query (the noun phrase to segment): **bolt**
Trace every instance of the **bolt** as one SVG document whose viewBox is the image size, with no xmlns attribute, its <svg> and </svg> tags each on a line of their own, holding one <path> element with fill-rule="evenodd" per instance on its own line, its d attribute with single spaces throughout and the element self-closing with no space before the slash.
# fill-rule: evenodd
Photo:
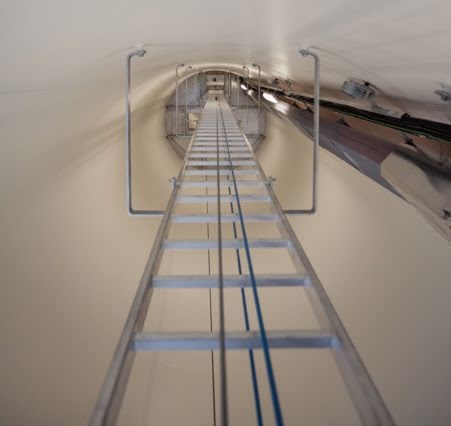
<svg viewBox="0 0 451 426">
<path fill-rule="evenodd" d="M 275 180 L 277 179 L 271 176 L 269 176 L 267 180 L 267 185 L 271 187 L 272 187 L 273 182 L 277 181 Z"/>
<path fill-rule="evenodd" d="M 172 177 L 167 181 L 171 184 L 172 188 L 176 188 L 174 187 L 179 186 L 179 182 L 178 184 L 177 179 L 176 177 Z"/>
</svg>

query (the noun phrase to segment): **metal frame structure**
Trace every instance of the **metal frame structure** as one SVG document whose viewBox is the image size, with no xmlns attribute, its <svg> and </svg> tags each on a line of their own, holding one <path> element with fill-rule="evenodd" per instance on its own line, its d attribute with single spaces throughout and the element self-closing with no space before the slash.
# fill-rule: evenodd
<svg viewBox="0 0 451 426">
<path fill-rule="evenodd" d="M 249 67 L 243 65 L 242 68 L 247 71 L 246 77 L 246 81 L 248 84 L 249 80 Z M 249 103 L 248 99 L 246 99 L 247 111 L 247 123 L 249 120 Z"/>
<path fill-rule="evenodd" d="M 240 100 L 241 92 L 239 76 L 238 74 L 235 74 L 235 81 L 237 97 L 237 107 L 240 108 Z"/>
<path fill-rule="evenodd" d="M 197 69 L 197 76 L 199 91 L 199 100 L 198 105 L 200 109 L 202 102 L 202 87 L 201 74 L 203 74 L 203 71 L 198 68 Z"/>
<path fill-rule="evenodd" d="M 136 352 L 152 350 L 220 350 L 224 354 L 225 349 L 263 350 L 277 426 L 284 425 L 269 355 L 269 348 L 330 348 L 341 375 L 363 424 L 373 426 L 392 426 L 394 422 L 383 400 L 356 350 L 287 218 L 271 186 L 271 179 L 267 178 L 257 160 L 249 141 L 239 128 L 223 95 L 211 95 L 205 109 L 201 123 L 195 130 L 184 159 L 184 164 L 174 184 L 172 192 L 110 367 L 89 424 L 93 426 L 115 425 Z M 147 314 L 154 288 L 176 289 L 181 288 L 252 288 L 255 300 L 255 306 L 258 311 L 258 287 L 273 287 L 298 286 L 304 288 L 320 325 L 320 330 L 265 331 L 263 321 L 259 319 L 259 331 L 225 332 L 223 317 L 219 332 L 177 332 L 173 333 L 143 332 L 142 328 Z M 159 267 L 165 250 L 195 250 L 200 249 L 217 249 L 220 254 L 223 249 L 245 249 L 250 275 L 223 275 L 219 266 L 219 276 L 158 276 Z M 288 249 L 297 274 L 254 275 L 250 248 Z M 218 239 L 196 240 L 168 239 L 171 223 L 218 223 Z M 275 222 L 281 238 L 247 239 L 245 222 Z M 172 214 L 175 203 L 205 203 L 218 202 L 218 214 Z M 126 119 L 128 156 L 127 173 L 129 185 L 131 176 L 130 153 L 130 60 L 134 55 L 143 56 L 146 52 L 141 50 L 128 54 L 127 59 L 127 110 Z M 228 426 L 225 364 L 225 356 L 221 356 L 221 382 L 222 426 Z M 241 238 L 221 239 L 221 222 L 241 223 Z M 271 213 L 242 214 L 240 204 L 249 202 L 269 203 Z M 185 188 L 210 188 L 216 188 L 217 195 L 184 195 L 179 192 Z M 315 59 L 315 100 L 319 99 L 319 59 L 308 51 L 301 51 L 303 56 L 312 55 Z M 222 215 L 219 206 L 225 202 L 238 204 L 238 212 Z M 238 187 L 265 188 L 266 194 L 238 194 Z M 256 180 L 236 180 L 235 176 L 254 176 Z M 319 114 L 315 114 L 316 142 L 318 135 Z M 220 194 L 223 187 L 230 189 L 228 194 Z M 208 181 L 208 176 L 216 177 L 216 181 Z M 212 113 L 216 101 L 216 114 Z M 196 176 L 207 180 L 190 178 Z"/>
<path fill-rule="evenodd" d="M 320 90 L 320 61 L 318 55 L 312 52 L 308 49 L 303 49 L 298 52 L 304 57 L 311 56 L 314 58 L 314 116 L 313 137 L 314 141 L 313 148 L 313 169 L 312 202 L 312 207 L 309 209 L 296 209 L 284 210 L 284 213 L 288 215 L 307 215 L 316 213 L 318 204 L 318 174 L 319 134 L 319 126 L 320 114 L 319 110 Z"/>
<path fill-rule="evenodd" d="M 257 133 L 260 137 L 261 131 L 260 123 L 261 103 L 261 66 L 257 63 L 253 63 L 252 66 L 258 68 L 258 116 Z"/>
<path fill-rule="evenodd" d="M 176 130 L 175 135 L 178 136 L 178 104 L 179 98 L 178 94 L 179 90 L 179 76 L 178 69 L 186 66 L 184 63 L 179 63 L 181 64 L 176 65 L 175 71 L 176 75 L 176 94 L 175 105 L 176 103 L 175 113 L 176 117 L 175 118 L 175 122 Z"/>
<path fill-rule="evenodd" d="M 299 52 L 303 57 L 312 56 L 314 60 L 314 115 L 313 138 L 313 166 L 312 189 L 312 207 L 308 209 L 287 209 L 282 211 L 287 215 L 308 215 L 317 213 L 318 199 L 318 174 L 319 146 L 319 125 L 320 115 L 319 111 L 320 97 L 320 60 L 318 56 L 308 48 L 302 49 Z M 254 62 L 251 66 L 258 67 L 259 72 L 258 81 L 258 133 L 260 133 L 260 118 L 261 96 L 261 66 Z M 249 74 L 248 67 L 243 66 L 243 69 L 247 68 Z"/>
<path fill-rule="evenodd" d="M 137 56 L 142 57 L 146 54 L 145 50 L 141 49 L 132 52 L 127 55 L 126 62 L 126 117 L 125 121 L 126 143 L 126 201 L 128 214 L 131 216 L 154 217 L 163 217 L 164 211 L 162 210 L 137 210 L 133 209 L 132 200 L 132 176 L 131 153 L 131 110 L 130 106 L 131 90 L 131 61 L 132 57 Z"/>
<path fill-rule="evenodd" d="M 315 75 L 314 90 L 314 124 L 313 135 L 314 139 L 313 154 L 313 173 L 312 206 L 310 209 L 294 209 L 284 210 L 284 213 L 290 215 L 303 215 L 316 213 L 318 202 L 318 161 L 319 139 L 319 109 L 320 87 L 320 62 L 319 57 L 308 49 L 304 49 L 299 51 L 303 57 L 310 56 L 314 58 Z M 131 118 L 130 109 L 131 59 L 134 56 L 144 57 L 146 50 L 138 50 L 130 53 L 127 57 L 126 76 L 127 74 L 126 91 L 126 137 L 127 151 L 126 155 L 127 159 L 127 203 L 129 216 L 163 217 L 163 210 L 136 210 L 132 208 L 131 174 Z M 186 72 L 193 68 L 182 63 L 176 66 L 176 136 L 178 136 L 178 69 L 181 67 L 187 67 Z M 259 72 L 258 93 L 258 128 L 257 133 L 260 134 L 261 83 L 261 66 L 253 62 L 252 66 L 258 67 Z M 185 109 L 184 132 L 187 136 L 187 83 L 188 79 L 186 77 L 185 82 Z M 247 76 L 249 79 L 249 68 L 243 65 L 243 69 L 247 69 Z"/>
<path fill-rule="evenodd" d="M 188 116 L 188 111 L 187 113 L 188 107 L 188 75 L 189 71 L 193 68 L 191 65 L 188 65 L 185 70 L 185 105 L 184 124 L 184 134 L 187 135 L 188 125 L 187 126 Z"/>
</svg>

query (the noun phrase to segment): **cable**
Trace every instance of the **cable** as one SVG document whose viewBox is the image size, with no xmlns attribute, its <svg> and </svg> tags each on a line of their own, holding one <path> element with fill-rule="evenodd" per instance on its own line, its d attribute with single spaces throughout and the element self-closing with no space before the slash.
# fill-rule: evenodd
<svg viewBox="0 0 451 426">
<path fill-rule="evenodd" d="M 219 102 L 216 103 L 216 122 L 217 144 L 217 201 L 218 235 L 218 259 L 219 291 L 219 317 L 220 363 L 221 385 L 221 422 L 222 426 L 228 426 L 228 411 L 227 388 L 227 374 L 226 365 L 225 342 L 225 325 L 224 302 L 224 289 L 222 251 L 222 234 L 221 211 L 220 171 L 219 152 L 219 133 L 218 108 Z"/>
<path fill-rule="evenodd" d="M 224 135 L 228 153 L 228 158 L 230 165 L 233 181 L 241 228 L 244 247 L 249 270 L 249 274 L 251 281 L 260 333 L 261 342 L 265 361 L 272 401 L 276 423 L 279 426 L 283 426 L 283 418 L 273 369 L 269 350 L 269 346 L 266 334 L 261 307 L 256 284 L 252 261 L 250 253 L 250 249 L 245 228 L 241 205 L 234 172 L 232 160 L 231 160 L 229 144 L 226 132 L 223 114 L 221 106 L 219 102 L 219 106 L 224 130 Z M 218 163 L 219 161 L 219 141 L 218 143 Z"/>
<path fill-rule="evenodd" d="M 212 388 L 212 406 L 213 426 L 216 426 L 216 400 L 215 379 L 214 356 L 214 352 L 212 349 L 211 354 L 211 366 Z M 213 324 L 212 301 L 212 292 L 210 287 L 209 290 L 209 304 L 210 326 L 210 332 L 213 332 Z M 208 275 L 211 276 L 211 253 L 209 248 L 207 253 L 208 259 Z M 208 220 L 207 223 L 207 239 L 210 239 L 210 228 Z M 206 212 L 208 216 L 209 210 L 209 206 L 207 201 L 206 206 Z M 208 195 L 208 187 L 204 190 L 206 191 L 206 195 Z M 204 178 L 208 181 L 208 175 Z"/>
<path fill-rule="evenodd" d="M 257 421 L 258 426 L 263 426 L 263 421 L 258 384 L 255 362 L 253 350 L 251 349 L 247 352 L 249 353 L 249 357 L 251 372 L 253 390 Z M 241 295 L 243 307 L 244 315 L 245 327 L 246 331 L 250 331 L 250 328 L 245 289 L 241 287 Z M 240 256 L 239 249 L 236 250 L 237 263 L 239 275 L 243 275 L 241 260 Z M 237 239 L 236 223 L 233 221 L 233 230 L 234 238 Z M 230 202 L 231 213 L 235 213 L 234 212 L 233 202 Z M 231 187 L 228 188 L 229 195 L 232 195 Z M 229 176 L 227 176 L 227 180 L 229 180 Z"/>
</svg>

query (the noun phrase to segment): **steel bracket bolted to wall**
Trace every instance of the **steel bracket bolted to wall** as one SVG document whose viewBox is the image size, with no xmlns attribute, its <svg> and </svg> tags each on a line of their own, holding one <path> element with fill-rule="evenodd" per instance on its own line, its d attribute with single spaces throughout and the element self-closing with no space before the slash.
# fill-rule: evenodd
<svg viewBox="0 0 451 426">
<path fill-rule="evenodd" d="M 314 59 L 314 120 L 313 136 L 314 140 L 313 153 L 313 174 L 312 197 L 312 207 L 309 209 L 296 209 L 284 210 L 285 215 L 303 215 L 316 213 L 318 204 L 318 165 L 319 143 L 319 118 L 320 114 L 319 110 L 320 88 L 320 61 L 318 56 L 309 49 L 308 48 L 298 51 L 303 57 L 312 56 Z"/>
<path fill-rule="evenodd" d="M 126 120 L 125 124 L 126 134 L 126 201 L 128 214 L 131 216 L 154 217 L 163 217 L 165 211 L 161 210 L 134 210 L 132 203 L 132 182 L 131 184 L 132 176 L 131 151 L 131 110 L 130 106 L 131 88 L 131 59 L 135 56 L 143 57 L 147 52 L 142 49 L 131 52 L 127 55 L 126 62 Z"/>
</svg>

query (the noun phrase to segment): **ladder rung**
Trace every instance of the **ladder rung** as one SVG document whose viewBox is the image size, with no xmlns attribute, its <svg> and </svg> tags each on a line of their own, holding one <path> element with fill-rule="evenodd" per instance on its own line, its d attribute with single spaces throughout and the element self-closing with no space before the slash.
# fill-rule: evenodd
<svg viewBox="0 0 451 426">
<path fill-rule="evenodd" d="M 154 276 L 152 281 L 153 288 L 166 289 L 195 288 L 218 288 L 219 276 L 191 275 L 176 275 L 172 276 Z M 307 275 L 286 274 L 287 275 L 260 275 L 256 276 L 256 283 L 258 287 L 283 287 L 304 286 L 307 279 Z M 248 275 L 226 275 L 223 280 L 225 288 L 247 288 L 252 287 L 252 285 Z"/>
<path fill-rule="evenodd" d="M 242 142 L 231 142 L 227 143 L 223 142 L 218 143 L 214 142 L 195 141 L 192 146 L 197 148 L 202 147 L 212 147 L 216 149 L 219 145 L 219 148 L 228 148 L 226 147 L 235 148 L 240 148 L 245 149 L 243 148 L 248 148 L 248 146 L 244 141 Z"/>
<path fill-rule="evenodd" d="M 234 153 L 239 152 L 244 152 L 248 153 L 251 151 L 246 147 L 241 148 L 239 147 L 231 147 L 229 148 L 224 148 L 219 150 L 220 154 L 222 152 L 227 152 L 229 151 Z M 208 152 L 216 152 L 218 148 L 214 147 L 205 147 L 203 148 L 194 146 L 191 150 L 191 152 L 199 152 L 203 151 Z"/>
<path fill-rule="evenodd" d="M 217 174 L 217 170 L 185 170 L 184 176 L 216 176 Z M 235 170 L 234 173 L 236 176 L 245 175 L 259 175 L 259 171 L 256 169 L 249 169 L 245 170 Z M 227 175 L 231 176 L 232 172 L 229 170 L 220 170 L 220 176 L 227 176 Z"/>
<path fill-rule="evenodd" d="M 162 245 L 163 249 L 181 250 L 190 249 L 218 249 L 218 241 L 211 239 L 207 240 L 193 239 L 176 239 L 174 240 L 165 240 Z M 250 248 L 291 248 L 291 243 L 289 240 L 277 238 L 272 239 L 249 239 L 248 242 Z M 240 249 L 245 247 L 242 239 L 227 239 L 222 241 L 222 249 Z"/>
<path fill-rule="evenodd" d="M 237 135 L 226 134 L 216 134 L 216 132 L 213 133 L 209 134 L 196 134 L 195 137 L 196 140 L 201 140 L 212 141 L 217 142 L 218 138 L 219 140 L 236 141 L 243 141 L 245 137 L 241 134 Z"/>
<path fill-rule="evenodd" d="M 228 142 L 229 144 L 236 143 L 245 143 L 245 142 L 243 137 L 233 136 L 218 136 L 214 135 L 216 136 L 195 136 L 194 142 L 211 143 L 217 144 L 218 142 L 221 143 L 227 144 Z"/>
<path fill-rule="evenodd" d="M 183 181 L 181 184 L 181 188 L 194 188 L 192 187 L 201 188 L 217 188 L 217 181 Z M 264 187 L 264 182 L 260 180 L 237 180 L 236 182 L 238 187 Z M 219 182 L 221 187 L 229 187 L 234 186 L 233 181 L 229 180 L 220 180 Z"/>
<path fill-rule="evenodd" d="M 210 142 L 217 143 L 218 141 L 224 143 L 231 143 L 244 142 L 244 140 L 243 136 L 231 135 L 219 135 L 213 134 L 215 135 L 195 135 L 194 140 L 198 142 L 200 141 L 203 142 Z"/>
<path fill-rule="evenodd" d="M 229 148 L 230 150 L 234 148 L 242 152 L 242 151 L 246 151 L 247 153 L 251 152 L 246 144 L 233 145 L 219 144 L 219 152 L 227 152 Z M 201 151 L 205 150 L 207 148 L 213 148 L 213 152 L 215 153 L 217 152 L 217 148 L 216 144 L 209 145 L 205 144 L 194 144 L 193 147 L 200 150 Z M 199 151 L 195 151 L 193 152 L 197 152 Z"/>
<path fill-rule="evenodd" d="M 230 166 L 230 161 L 199 161 L 193 160 L 195 161 L 188 161 L 187 164 L 189 166 L 218 166 L 216 165 L 223 166 Z M 255 165 L 255 161 L 247 160 L 237 160 L 239 161 L 234 161 L 232 162 L 232 166 L 251 166 Z"/>
<path fill-rule="evenodd" d="M 216 195 L 178 195 L 176 199 L 176 203 L 213 203 L 217 202 L 218 196 Z M 261 194 L 243 194 L 238 197 L 241 202 L 267 202 L 271 201 L 271 197 L 269 195 Z M 220 202 L 236 202 L 237 198 L 236 195 L 231 195 L 228 194 L 224 195 L 220 195 Z"/>
<path fill-rule="evenodd" d="M 137 333 L 134 340 L 134 351 L 171 351 L 178 350 L 182 351 L 199 350 L 219 350 L 220 341 L 219 336 L 219 332 L 202 331 L 198 332 L 191 332 L 147 332 Z M 317 330 L 306 330 L 302 331 L 271 331 L 266 333 L 269 346 L 272 348 L 282 349 L 291 348 L 330 348 L 334 342 L 334 337 L 328 332 Z M 248 350 L 253 349 L 261 349 L 260 331 L 228 331 L 225 336 L 225 344 L 227 349 L 233 349 L 237 350 L 242 349 Z"/>
<path fill-rule="evenodd" d="M 217 143 L 219 139 L 219 141 L 232 143 L 237 142 L 244 142 L 244 140 L 243 136 L 233 135 L 219 135 L 213 134 L 215 135 L 196 135 L 195 137 L 195 141 L 199 141 L 212 142 Z"/>
<path fill-rule="evenodd" d="M 217 145 L 218 143 L 223 144 L 246 144 L 245 140 L 241 137 L 220 137 L 222 136 L 217 137 L 195 136 L 194 140 L 194 144 L 197 143 L 204 143 Z"/>
<path fill-rule="evenodd" d="M 217 223 L 218 219 L 217 214 L 187 214 L 185 215 L 181 214 L 179 215 L 172 215 L 170 218 L 173 223 Z M 276 222 L 279 218 L 277 214 L 244 214 L 243 218 L 245 222 Z M 238 214 L 225 214 L 221 216 L 221 221 L 225 223 L 235 222 L 239 222 L 240 219 Z"/>
<path fill-rule="evenodd" d="M 219 157 L 223 157 L 238 158 L 253 158 L 250 152 L 249 151 L 245 153 L 235 153 L 219 152 Z M 217 158 L 218 154 L 216 153 L 190 153 L 189 158 Z"/>
</svg>

